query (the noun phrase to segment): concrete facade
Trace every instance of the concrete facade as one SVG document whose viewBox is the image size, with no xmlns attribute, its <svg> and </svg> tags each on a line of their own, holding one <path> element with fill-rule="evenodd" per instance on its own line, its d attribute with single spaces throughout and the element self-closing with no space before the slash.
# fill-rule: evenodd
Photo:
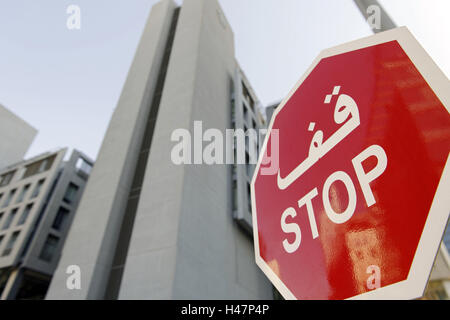
<svg viewBox="0 0 450 320">
<path fill-rule="evenodd" d="M 1 300 L 12 299 L 43 299 L 51 277 L 56 267 L 63 245 L 89 174 L 89 168 L 92 164 L 91 160 L 78 151 L 74 151 L 67 162 L 63 160 L 67 149 L 60 150 L 43 154 L 28 160 L 23 161 L 0 170 L 0 296 Z"/>
<path fill-rule="evenodd" d="M 37 130 L 32 127 L 26 122 L 4 107 L 5 106 L 0 105 L 0 169 L 14 163 L 21 161 L 25 155 L 37 134 Z"/>
<path fill-rule="evenodd" d="M 241 224 L 236 222 L 233 207 L 233 165 L 175 165 L 171 160 L 172 143 L 171 138 L 174 129 L 184 128 L 193 133 L 194 121 L 202 121 L 203 130 L 215 128 L 223 132 L 228 128 L 233 128 L 232 115 L 238 113 L 232 106 L 243 99 L 232 92 L 242 92 L 241 84 L 246 82 L 235 59 L 233 32 L 216 0 L 185 0 L 179 9 L 172 1 L 164 0 L 153 7 L 121 96 L 102 145 L 100 152 L 72 227 L 61 259 L 47 295 L 47 299 L 273 299 L 272 286 L 255 264 L 252 241 Z M 81 290 L 67 290 L 65 283 L 67 278 L 66 269 L 69 265 L 78 265 L 82 269 Z M 256 128 L 264 125 L 257 109 L 247 120 Z"/>
</svg>

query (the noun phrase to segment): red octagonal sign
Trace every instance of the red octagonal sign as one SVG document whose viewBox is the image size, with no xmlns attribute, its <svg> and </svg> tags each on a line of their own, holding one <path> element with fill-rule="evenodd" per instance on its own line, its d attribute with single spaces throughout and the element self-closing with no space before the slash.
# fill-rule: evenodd
<svg viewBox="0 0 450 320">
<path fill-rule="evenodd" d="M 252 182 L 252 203 L 256 262 L 284 297 L 288 299 L 339 299 L 356 298 L 379 299 L 408 299 L 422 296 L 450 212 L 450 167 L 448 158 L 450 147 L 450 83 L 406 28 L 399 28 L 322 52 L 289 95 L 275 111 Z"/>
</svg>

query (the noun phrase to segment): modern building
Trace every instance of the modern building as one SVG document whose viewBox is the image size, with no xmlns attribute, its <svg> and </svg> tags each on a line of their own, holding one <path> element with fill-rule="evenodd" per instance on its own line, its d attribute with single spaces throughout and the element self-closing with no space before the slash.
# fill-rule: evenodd
<svg viewBox="0 0 450 320">
<path fill-rule="evenodd" d="M 0 169 L 8 165 L 21 161 L 25 155 L 37 134 L 37 130 L 13 113 L 0 104 Z"/>
<path fill-rule="evenodd" d="M 51 277 L 56 267 L 64 242 L 93 163 L 88 157 L 77 151 L 73 152 L 68 161 L 63 161 L 67 149 L 60 149 L 9 166 L 0 170 L 0 300 L 21 299 L 44 299 Z"/>
<path fill-rule="evenodd" d="M 432 271 L 426 288 L 422 299 L 427 300 L 450 300 L 450 259 L 448 251 L 443 242 L 439 249 Z"/>
<path fill-rule="evenodd" d="M 251 229 L 246 225 L 249 221 L 248 195 L 245 191 L 252 173 L 252 167 L 225 165 L 203 163 L 197 152 L 204 135 L 193 134 L 194 164 L 175 165 L 171 158 L 173 131 L 182 128 L 194 133 L 194 123 L 200 121 L 204 129 L 217 129 L 224 133 L 229 128 L 259 128 L 265 123 L 257 108 L 258 102 L 236 60 L 233 32 L 217 0 L 185 0 L 180 7 L 170 0 L 164 0 L 153 6 L 117 106 L 114 112 L 70 232 L 60 261 L 50 286 L 46 299 L 273 299 L 273 287 L 255 264 Z M 68 288 L 66 284 L 69 276 L 66 272 L 71 265 L 79 267 L 81 285 L 79 289 Z"/>
</svg>

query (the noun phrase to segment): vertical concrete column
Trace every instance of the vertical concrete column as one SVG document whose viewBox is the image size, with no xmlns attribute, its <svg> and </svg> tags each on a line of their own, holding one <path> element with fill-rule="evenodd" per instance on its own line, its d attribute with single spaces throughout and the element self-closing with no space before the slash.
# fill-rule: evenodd
<svg viewBox="0 0 450 320">
<path fill-rule="evenodd" d="M 176 6 L 172 0 L 164 0 L 153 6 L 148 20 L 117 106 L 114 112 L 97 159 L 65 244 L 62 256 L 47 295 L 46 299 L 102 299 L 104 296 L 120 229 L 142 141 L 159 72 L 163 58 L 174 9 Z M 66 270 L 70 265 L 78 265 L 81 270 L 81 290 L 69 290 L 66 286 L 67 277 Z"/>
<path fill-rule="evenodd" d="M 14 269 L 9 276 L 8 280 L 0 298 L 0 300 L 15 300 L 16 297 L 21 283 L 23 278 L 23 271 L 19 269 Z"/>
</svg>

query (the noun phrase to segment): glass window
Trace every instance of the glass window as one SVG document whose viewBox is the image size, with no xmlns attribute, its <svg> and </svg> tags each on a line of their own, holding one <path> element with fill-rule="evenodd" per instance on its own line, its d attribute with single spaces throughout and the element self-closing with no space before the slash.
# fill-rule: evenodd
<svg viewBox="0 0 450 320">
<path fill-rule="evenodd" d="M 14 171 L 3 174 L 0 178 L 0 187 L 2 187 L 8 185 L 11 181 L 14 175 L 15 171 Z"/>
<path fill-rule="evenodd" d="M 79 187 L 76 185 L 72 183 L 70 183 L 68 187 L 64 196 L 63 201 L 70 204 L 74 202 L 76 198 Z"/>
<path fill-rule="evenodd" d="M 77 170 L 81 171 L 86 174 L 88 175 L 91 173 L 92 169 L 92 165 L 82 158 L 79 158 L 77 161 L 76 166 Z"/>
<path fill-rule="evenodd" d="M 63 229 L 64 227 L 70 211 L 62 207 L 60 207 L 53 223 L 52 228 L 59 231 Z"/>
<path fill-rule="evenodd" d="M 38 169 L 38 173 L 42 173 L 42 172 L 46 171 L 47 166 L 49 161 L 48 159 L 44 159 L 40 164 Z"/>
<path fill-rule="evenodd" d="M 11 225 L 17 213 L 18 209 L 19 208 L 16 208 L 12 210 L 6 220 L 4 226 L 3 224 L 2 230 L 4 230 L 8 229 Z"/>
<path fill-rule="evenodd" d="M 11 202 L 11 201 L 13 198 L 16 192 L 16 189 L 15 189 L 11 191 L 6 199 L 6 200 L 2 207 L 3 208 L 8 207 Z"/>
<path fill-rule="evenodd" d="M 3 252 L 2 256 L 6 256 L 10 254 L 18 237 L 20 232 L 17 231 L 12 234 Z"/>
<path fill-rule="evenodd" d="M 23 175 L 23 179 L 43 172 L 49 170 L 52 166 L 56 157 L 56 155 L 54 155 L 39 161 L 33 163 L 27 166 L 25 171 Z"/>
<path fill-rule="evenodd" d="M 33 206 L 33 204 L 29 204 L 31 205 L 27 205 L 24 210 L 17 225 L 19 226 L 24 224 L 26 221 L 30 213 Z"/>
<path fill-rule="evenodd" d="M 23 201 L 26 195 L 27 194 L 30 187 L 30 184 L 26 185 L 23 188 L 16 201 L 16 203 L 19 203 Z"/>
<path fill-rule="evenodd" d="M 4 212 L 1 212 L 0 215 L 0 226 L 3 219 L 4 213 Z"/>
<path fill-rule="evenodd" d="M 0 236 L 0 247 L 1 247 L 4 237 L 5 236 Z"/>
<path fill-rule="evenodd" d="M 52 260 L 56 250 L 59 240 L 59 238 L 55 236 L 51 235 L 49 235 L 46 240 L 39 257 L 42 260 L 49 262 Z"/>
<path fill-rule="evenodd" d="M 38 196 L 39 195 L 43 185 L 45 181 L 43 178 L 42 180 L 38 181 L 38 182 L 35 188 L 31 197 L 32 198 L 34 198 Z"/>
</svg>

